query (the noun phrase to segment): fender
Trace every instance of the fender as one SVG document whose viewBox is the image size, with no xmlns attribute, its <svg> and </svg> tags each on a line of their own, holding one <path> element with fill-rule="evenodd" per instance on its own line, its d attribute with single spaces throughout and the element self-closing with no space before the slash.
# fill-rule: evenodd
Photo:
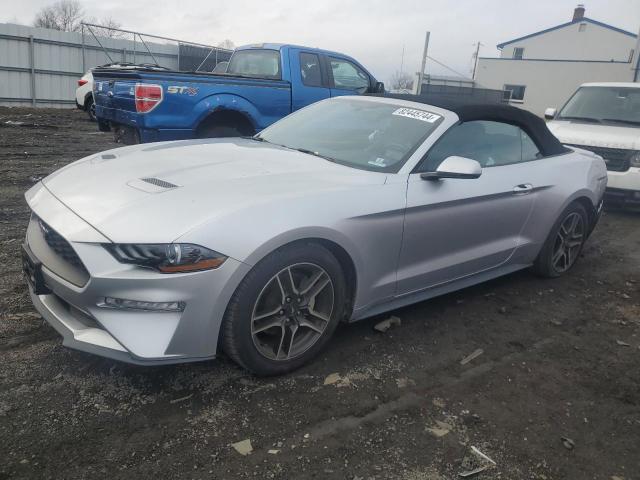
<svg viewBox="0 0 640 480">
<path fill-rule="evenodd" d="M 362 259 L 356 246 L 347 236 L 340 232 L 326 227 L 316 226 L 318 227 L 303 227 L 282 233 L 270 239 L 266 242 L 258 247 L 244 259 L 243 263 L 253 266 L 270 253 L 286 245 L 297 241 L 317 239 L 326 240 L 335 243 L 344 249 L 351 258 L 356 268 L 357 272 L 361 271 L 364 264 Z"/>
<path fill-rule="evenodd" d="M 193 112 L 195 116 L 195 123 L 190 127 L 194 130 L 208 117 L 214 112 L 224 110 L 228 110 L 237 112 L 245 116 L 250 122 L 256 131 L 260 129 L 255 120 L 261 116 L 256 108 L 250 101 L 243 97 L 235 94 L 214 94 L 200 100 L 194 107 Z"/>
</svg>

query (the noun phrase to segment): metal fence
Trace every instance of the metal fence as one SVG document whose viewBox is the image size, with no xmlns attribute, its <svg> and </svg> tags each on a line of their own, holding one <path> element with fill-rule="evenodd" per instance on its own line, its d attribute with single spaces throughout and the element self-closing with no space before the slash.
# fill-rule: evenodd
<svg viewBox="0 0 640 480">
<path fill-rule="evenodd" d="M 132 39 L 103 37 L 99 35 L 100 30 L 94 26 L 84 26 L 81 33 L 67 32 L 10 24 L 0 24 L 0 105 L 17 106 L 66 107 L 75 105 L 75 93 L 78 79 L 90 68 L 112 62 L 155 63 L 168 68 L 186 70 L 201 57 L 200 62 L 211 52 L 210 59 L 220 61 L 229 59 L 230 51 L 201 44 L 123 30 L 118 30 Z M 190 45 L 189 57 L 181 59 L 181 50 Z M 149 38 L 161 41 L 149 42 Z M 212 63 L 208 58 L 207 68 Z"/>
<path fill-rule="evenodd" d="M 426 97 L 448 99 L 454 99 L 459 102 L 478 103 L 508 103 L 508 97 L 505 97 L 504 91 L 485 88 L 449 85 L 423 84 L 421 95 Z"/>
</svg>

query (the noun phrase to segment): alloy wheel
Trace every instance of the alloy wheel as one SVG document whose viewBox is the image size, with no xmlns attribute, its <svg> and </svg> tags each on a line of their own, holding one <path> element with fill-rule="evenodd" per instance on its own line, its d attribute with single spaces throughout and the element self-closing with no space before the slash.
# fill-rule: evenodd
<svg viewBox="0 0 640 480">
<path fill-rule="evenodd" d="M 583 217 L 578 213 L 572 211 L 563 221 L 557 233 L 554 245 L 552 257 L 552 267 L 559 273 L 563 273 L 570 269 L 575 262 L 580 251 L 584 238 L 585 231 Z"/>
<path fill-rule="evenodd" d="M 271 360 L 282 361 L 290 360 L 301 355 L 315 344 L 320 338 L 329 324 L 334 308 L 335 293 L 332 279 L 323 268 L 313 263 L 297 263 L 282 269 L 268 281 L 261 291 L 254 305 L 251 320 L 251 333 L 254 344 L 261 355 Z"/>
</svg>

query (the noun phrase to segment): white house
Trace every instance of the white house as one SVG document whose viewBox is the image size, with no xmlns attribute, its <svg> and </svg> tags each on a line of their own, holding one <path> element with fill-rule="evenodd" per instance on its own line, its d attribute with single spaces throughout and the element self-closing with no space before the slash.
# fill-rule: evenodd
<svg viewBox="0 0 640 480">
<path fill-rule="evenodd" d="M 586 17 L 584 5 L 578 5 L 570 22 L 559 25 L 496 45 L 501 52 L 500 58 L 481 57 L 478 61 L 476 82 L 479 87 L 504 90 L 512 103 L 542 116 L 546 107 L 561 107 L 580 84 L 587 82 L 606 81 L 640 81 L 638 39 L 636 34 Z"/>
</svg>

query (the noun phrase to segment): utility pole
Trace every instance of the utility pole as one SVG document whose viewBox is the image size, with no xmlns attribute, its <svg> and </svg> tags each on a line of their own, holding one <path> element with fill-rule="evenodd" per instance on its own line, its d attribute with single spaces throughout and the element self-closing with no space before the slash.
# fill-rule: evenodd
<svg viewBox="0 0 640 480">
<path fill-rule="evenodd" d="M 421 67 L 419 74 L 419 80 L 416 93 L 419 95 L 421 94 L 423 81 L 424 77 L 424 71 L 426 67 L 426 63 L 430 36 L 430 32 L 428 30 L 426 33 L 422 62 Z"/>
<path fill-rule="evenodd" d="M 637 41 L 635 47 L 631 65 L 633 70 L 633 81 L 636 82 L 638 81 L 639 72 L 640 64 L 640 32 L 639 32 Z"/>
<path fill-rule="evenodd" d="M 400 72 L 402 75 L 403 71 L 404 58 L 405 50 L 405 45 L 403 45 L 402 50 L 401 63 L 400 68 Z"/>
<path fill-rule="evenodd" d="M 473 67 L 472 80 L 476 81 L 475 80 L 476 72 L 478 62 L 479 54 L 479 50 L 482 45 L 480 41 L 478 41 L 476 45 L 476 50 L 474 56 L 474 63 Z"/>
</svg>

